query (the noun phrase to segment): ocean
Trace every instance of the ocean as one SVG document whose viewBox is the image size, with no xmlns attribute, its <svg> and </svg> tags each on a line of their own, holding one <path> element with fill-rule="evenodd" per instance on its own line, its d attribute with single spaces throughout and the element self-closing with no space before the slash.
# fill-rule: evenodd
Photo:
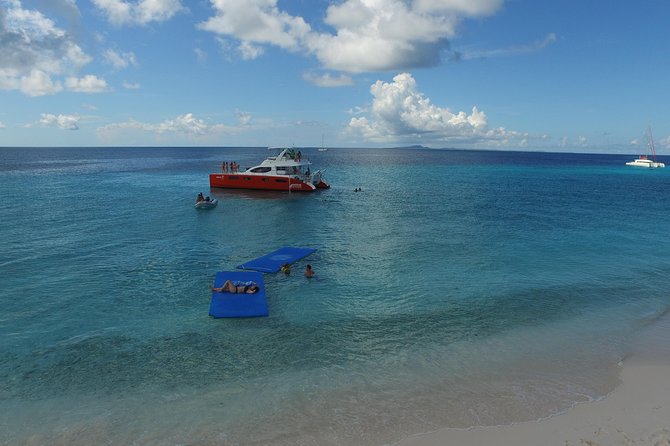
<svg viewBox="0 0 670 446">
<path fill-rule="evenodd" d="M 667 279 L 670 274 L 670 169 L 643 170 L 623 165 L 632 156 L 584 154 L 413 149 L 302 149 L 316 169 L 323 168 L 332 188 L 309 194 L 209 189 L 208 173 L 220 171 L 222 161 L 237 161 L 243 168 L 260 163 L 268 149 L 252 148 L 0 148 L 0 422 L 0 445 L 123 445 L 389 445 L 413 434 L 442 428 L 501 425 L 551 416 L 582 402 L 604 397 L 617 385 L 620 363 L 630 352 L 630 339 L 670 310 Z M 313 247 L 318 251 L 294 265 L 292 275 L 264 274 L 270 316 L 266 318 L 214 319 L 207 314 L 215 274 L 284 246 Z M 193 206 L 198 191 L 220 200 L 213 210 L 196 210 Z M 311 281 L 301 274 L 309 262 L 317 274 Z"/>
</svg>

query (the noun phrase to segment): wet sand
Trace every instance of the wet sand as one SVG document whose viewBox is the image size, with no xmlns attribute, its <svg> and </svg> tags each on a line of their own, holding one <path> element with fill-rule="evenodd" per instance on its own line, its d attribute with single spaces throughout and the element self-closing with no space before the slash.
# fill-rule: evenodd
<svg viewBox="0 0 670 446">
<path fill-rule="evenodd" d="M 429 433 L 412 436 L 397 444 L 403 446 L 480 446 L 485 445 L 508 446 L 533 445 L 552 446 L 603 446 L 614 445 L 637 446 L 670 446 L 670 317 L 665 315 L 640 334 L 632 343 L 631 353 L 621 364 L 620 385 L 610 394 L 600 400 L 579 404 L 563 413 L 542 420 L 525 422 L 507 426 L 485 427 L 466 429 L 445 429 Z"/>
</svg>

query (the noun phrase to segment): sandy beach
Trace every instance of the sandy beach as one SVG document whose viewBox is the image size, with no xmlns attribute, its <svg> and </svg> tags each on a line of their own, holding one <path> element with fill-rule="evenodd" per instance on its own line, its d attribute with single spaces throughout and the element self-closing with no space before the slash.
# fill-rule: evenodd
<svg viewBox="0 0 670 446">
<path fill-rule="evenodd" d="M 599 400 L 577 405 L 563 413 L 546 419 L 503 426 L 466 429 L 446 429 L 410 437 L 397 444 L 403 446 L 435 446 L 439 445 L 478 446 L 486 445 L 507 446 L 532 445 L 553 446 L 605 446 L 614 445 L 637 446 L 669 446 L 670 440 L 670 318 L 666 315 L 645 330 L 634 341 L 631 349 L 632 353 L 621 364 L 620 385 L 609 395 Z"/>
</svg>

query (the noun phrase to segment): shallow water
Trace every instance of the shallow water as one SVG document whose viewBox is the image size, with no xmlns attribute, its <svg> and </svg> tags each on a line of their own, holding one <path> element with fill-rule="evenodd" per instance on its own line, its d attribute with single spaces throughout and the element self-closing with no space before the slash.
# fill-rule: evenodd
<svg viewBox="0 0 670 446">
<path fill-rule="evenodd" d="M 501 424 L 543 417 L 609 392 L 617 382 L 618 362 L 627 353 L 629 338 L 670 307 L 665 285 L 669 268 L 667 235 L 670 225 L 669 172 L 628 169 L 622 156 L 410 150 L 332 149 L 325 153 L 303 149 L 334 187 L 311 194 L 208 190 L 208 175 L 227 159 L 248 167 L 266 156 L 263 149 L 106 149 L 0 149 L 0 337 L 0 400 L 2 441 L 8 444 L 385 444 L 413 433 L 448 427 Z M 216 271 L 228 269 L 282 246 L 311 246 L 318 251 L 295 265 L 292 276 L 265 274 L 270 318 L 217 321 L 208 317 L 209 287 Z M 200 190 L 220 199 L 218 208 L 196 211 L 192 202 Z M 307 263 L 313 264 L 317 277 L 308 281 L 300 273 Z"/>
</svg>

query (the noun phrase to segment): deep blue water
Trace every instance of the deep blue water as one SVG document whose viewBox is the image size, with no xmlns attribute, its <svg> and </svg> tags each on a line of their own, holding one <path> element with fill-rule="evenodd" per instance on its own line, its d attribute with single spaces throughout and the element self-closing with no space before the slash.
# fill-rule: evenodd
<svg viewBox="0 0 670 446">
<path fill-rule="evenodd" d="M 493 425 L 543 417 L 611 391 L 630 336 L 670 308 L 666 284 L 670 268 L 670 222 L 670 169 L 647 171 L 624 166 L 631 156 L 407 149 L 303 149 L 317 168 L 324 168 L 332 189 L 309 194 L 208 189 L 208 177 L 226 159 L 247 167 L 262 161 L 268 150 L 244 148 L 104 148 L 50 149 L 6 148 L 0 150 L 0 402 L 2 444 L 62 443 L 67 444 L 385 444 L 409 434 L 449 426 Z M 209 289 L 216 271 L 229 269 L 284 245 L 316 247 L 316 253 L 295 264 L 291 276 L 265 274 L 270 318 L 226 320 L 208 318 Z M 199 191 L 220 199 L 218 207 L 208 212 L 192 208 Z M 313 265 L 317 278 L 308 281 L 300 274 L 307 262 Z"/>
</svg>

